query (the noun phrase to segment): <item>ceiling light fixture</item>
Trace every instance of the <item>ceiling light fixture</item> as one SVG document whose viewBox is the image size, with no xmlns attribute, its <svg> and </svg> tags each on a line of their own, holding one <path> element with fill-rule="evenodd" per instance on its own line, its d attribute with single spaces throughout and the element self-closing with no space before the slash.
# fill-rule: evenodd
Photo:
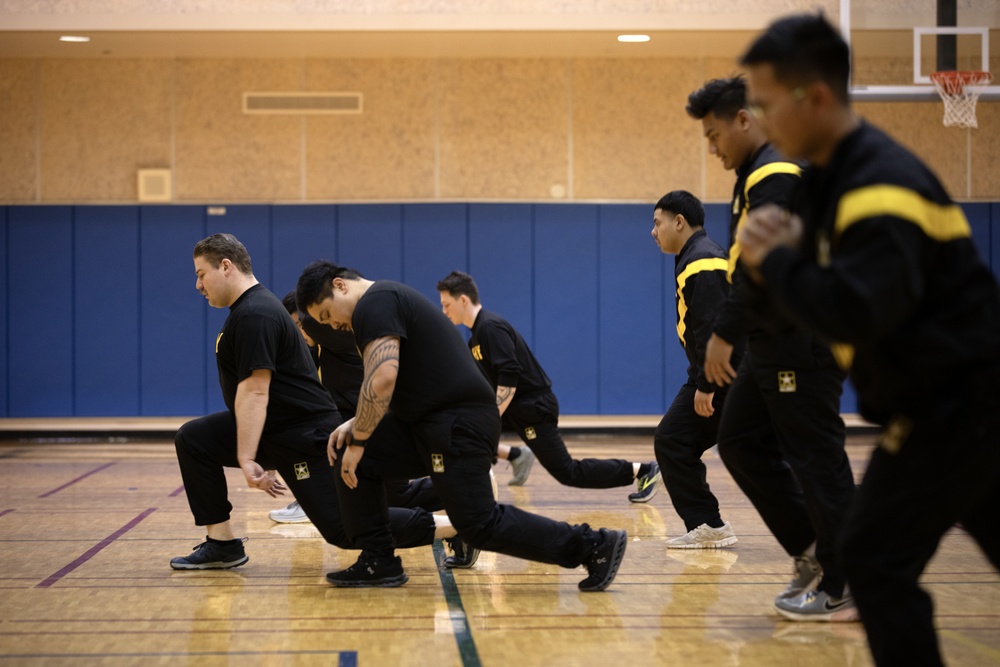
<svg viewBox="0 0 1000 667">
<path fill-rule="evenodd" d="M 59 38 L 60 41 L 67 42 L 85 43 L 90 41 L 90 37 L 86 36 L 82 36 L 64 35 Z"/>
<path fill-rule="evenodd" d="M 640 34 L 625 34 L 617 36 L 617 41 L 625 43 L 642 43 L 650 41 L 650 37 L 648 35 Z"/>
</svg>

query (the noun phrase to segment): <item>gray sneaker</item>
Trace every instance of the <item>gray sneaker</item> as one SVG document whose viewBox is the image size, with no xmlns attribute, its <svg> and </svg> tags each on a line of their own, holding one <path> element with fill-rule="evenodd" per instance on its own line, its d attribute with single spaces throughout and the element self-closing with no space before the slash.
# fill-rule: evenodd
<svg viewBox="0 0 1000 667">
<path fill-rule="evenodd" d="M 303 523 L 311 521 L 297 501 L 292 501 L 287 507 L 269 512 L 269 518 L 278 523 Z"/>
<path fill-rule="evenodd" d="M 738 541 L 729 523 L 725 522 L 721 528 L 715 528 L 702 524 L 684 535 L 669 540 L 665 543 L 668 549 L 715 549 L 730 546 Z"/>
<path fill-rule="evenodd" d="M 526 446 L 520 446 L 520 455 L 514 460 L 509 462 L 513 470 L 513 475 L 511 479 L 508 483 L 509 486 L 522 486 L 526 481 L 536 457 L 530 448 Z"/>
<path fill-rule="evenodd" d="M 850 622 L 859 620 L 858 611 L 852 596 L 846 592 L 842 598 L 833 598 L 828 593 L 821 591 L 812 591 L 792 598 L 780 598 L 775 601 L 775 608 L 782 616 L 795 621 L 818 622 Z"/>
<path fill-rule="evenodd" d="M 794 576 L 784 591 L 775 598 L 775 605 L 780 600 L 794 598 L 813 591 L 816 589 L 822 577 L 822 567 L 814 556 L 799 556 L 794 558 Z"/>
</svg>

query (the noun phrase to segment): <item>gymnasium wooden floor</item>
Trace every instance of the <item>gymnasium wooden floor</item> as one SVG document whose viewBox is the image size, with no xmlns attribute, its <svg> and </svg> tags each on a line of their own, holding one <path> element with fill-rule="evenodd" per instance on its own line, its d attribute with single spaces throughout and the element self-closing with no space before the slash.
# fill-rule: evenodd
<svg viewBox="0 0 1000 667">
<path fill-rule="evenodd" d="M 438 568 L 442 545 L 400 552 L 411 580 L 402 589 L 340 590 L 325 584 L 323 573 L 349 565 L 356 555 L 326 545 L 309 524 L 286 526 L 271 523 L 266 512 L 284 504 L 243 486 L 238 470 L 230 478 L 238 534 L 248 536 L 249 564 L 230 571 L 176 572 L 167 567 L 170 557 L 187 554 L 204 536 L 192 523 L 170 443 L 85 443 L 56 441 L 39 444 L 0 442 L 0 665 L 199 665 L 476 666 L 747 665 L 870 666 L 860 624 L 798 624 L 784 621 L 772 611 L 771 601 L 790 578 L 790 562 L 711 450 L 706 456 L 711 483 L 740 540 L 734 548 L 713 552 L 666 551 L 664 540 L 684 530 L 663 489 L 648 505 L 629 504 L 628 489 L 584 490 L 561 487 L 537 464 L 524 488 L 506 487 L 511 472 L 502 461 L 496 468 L 502 500 L 558 519 L 628 529 L 630 545 L 617 579 L 606 593 L 580 593 L 575 586 L 585 573 L 484 552 L 475 569 L 451 572 Z M 949 532 L 923 579 L 934 598 L 943 650 L 949 665 L 1000 665 L 1000 579 L 961 529 Z M 580 436 L 568 442 L 574 455 L 650 460 L 651 440 L 645 437 Z M 852 437 L 848 449 L 859 478 L 870 450 L 871 438 Z"/>
</svg>

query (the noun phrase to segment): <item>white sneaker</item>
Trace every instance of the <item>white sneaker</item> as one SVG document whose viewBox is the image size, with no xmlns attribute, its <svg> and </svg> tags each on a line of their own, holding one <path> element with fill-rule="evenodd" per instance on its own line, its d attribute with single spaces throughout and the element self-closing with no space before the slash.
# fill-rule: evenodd
<svg viewBox="0 0 1000 667">
<path fill-rule="evenodd" d="M 286 507 L 281 509 L 271 511 L 268 516 L 273 521 L 280 523 L 299 523 L 310 522 L 310 520 L 302 509 L 297 501 L 294 501 Z"/>
<path fill-rule="evenodd" d="M 730 546 L 738 541 L 729 523 L 725 522 L 721 528 L 715 528 L 702 524 L 686 534 L 666 541 L 666 547 L 672 549 L 715 549 Z"/>
</svg>

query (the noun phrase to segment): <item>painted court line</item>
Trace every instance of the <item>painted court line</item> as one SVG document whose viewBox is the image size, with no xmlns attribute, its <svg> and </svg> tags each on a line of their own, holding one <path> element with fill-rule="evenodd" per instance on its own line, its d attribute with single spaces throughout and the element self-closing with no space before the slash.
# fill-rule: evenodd
<svg viewBox="0 0 1000 667">
<path fill-rule="evenodd" d="M 148 508 L 124 526 L 113 533 L 70 563 L 38 584 L 35 588 L 46 588 L 50 587 L 66 575 L 85 563 L 98 553 L 141 522 L 144 519 L 152 513 L 158 508 Z"/>
<path fill-rule="evenodd" d="M 468 621 L 452 571 L 440 564 L 438 570 L 448 607 L 448 611 L 463 667 L 481 667 L 481 662 L 470 630 Z M 433 551 L 435 563 L 442 563 L 445 554 L 441 540 L 435 540 L 433 544 Z"/>
<path fill-rule="evenodd" d="M 3 510 L 0 510 L 0 517 L 4 516 L 15 511 L 14 509 L 7 509 Z"/>
<path fill-rule="evenodd" d="M 38 498 L 46 498 L 82 480 L 115 464 L 115 462 L 109 462 L 94 469 L 60 486 L 45 493 L 38 496 Z"/>
<path fill-rule="evenodd" d="M 184 492 L 185 487 L 182 484 L 181 486 L 168 495 L 168 497 L 175 497 L 179 495 Z"/>
</svg>

